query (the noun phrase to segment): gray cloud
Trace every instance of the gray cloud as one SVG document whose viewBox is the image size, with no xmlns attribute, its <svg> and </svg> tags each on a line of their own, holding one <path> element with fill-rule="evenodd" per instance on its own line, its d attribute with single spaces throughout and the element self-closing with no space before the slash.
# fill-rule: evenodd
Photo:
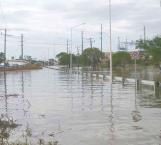
<svg viewBox="0 0 161 145">
<path fill-rule="evenodd" d="M 33 15 L 31 11 L 23 10 L 17 10 L 15 11 L 6 13 L 5 16 L 7 22 L 10 23 L 25 23 L 26 19 L 27 19 L 31 16 Z"/>
<path fill-rule="evenodd" d="M 68 7 L 66 3 L 65 4 L 63 0 L 58 0 L 60 1 L 51 1 L 48 3 L 44 2 L 46 3 L 42 4 L 42 9 L 47 10 L 45 11 L 53 12 L 51 11 L 55 12 L 54 11 L 61 13 L 68 11 Z"/>
<path fill-rule="evenodd" d="M 99 30 L 100 24 L 102 23 L 104 27 L 104 48 L 109 47 L 106 41 L 108 38 L 108 5 L 107 0 L 72 0 L 68 1 L 64 0 L 36 0 L 38 1 L 30 0 L 31 1 L 23 0 L 2 0 L 2 7 L 6 18 L 7 24 L 9 28 L 14 28 L 16 33 L 20 32 L 22 30 L 27 36 L 30 35 L 29 38 L 33 38 L 33 40 L 48 41 L 50 44 L 52 40 L 54 41 L 65 42 L 69 34 L 70 29 L 73 25 L 81 23 L 86 22 L 85 30 L 90 31 L 89 36 L 91 34 L 95 39 L 95 45 L 99 46 L 100 41 Z M 161 9 L 159 6 L 159 0 L 142 0 L 138 1 L 132 0 L 112 0 L 112 19 L 113 39 L 113 43 L 115 49 L 116 45 L 116 41 L 118 36 L 127 37 L 130 39 L 138 39 L 143 33 L 143 28 L 144 24 L 147 28 L 148 37 L 152 37 L 155 34 L 161 33 L 160 24 L 161 26 L 161 21 L 160 17 L 161 13 Z M 80 34 L 75 35 L 75 42 L 80 43 Z M 4 21 L 3 17 L 1 12 L 0 21 Z M 35 56 L 37 53 L 35 50 Z M 75 32 L 78 33 L 78 31 Z"/>
</svg>

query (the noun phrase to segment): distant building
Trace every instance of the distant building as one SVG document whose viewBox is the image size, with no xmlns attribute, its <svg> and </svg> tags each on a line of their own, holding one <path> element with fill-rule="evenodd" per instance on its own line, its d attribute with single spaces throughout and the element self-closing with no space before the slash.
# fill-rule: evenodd
<svg viewBox="0 0 161 145">
<path fill-rule="evenodd" d="M 0 66 L 0 68 L 3 68 L 4 67 L 4 63 L 1 63 Z"/>
<path fill-rule="evenodd" d="M 58 64 L 56 60 L 54 59 L 49 59 L 48 61 L 49 65 L 54 65 Z"/>
<path fill-rule="evenodd" d="M 9 66 L 24 66 L 29 63 L 29 62 L 25 60 L 16 59 L 14 60 L 7 60 L 8 67 Z"/>
</svg>

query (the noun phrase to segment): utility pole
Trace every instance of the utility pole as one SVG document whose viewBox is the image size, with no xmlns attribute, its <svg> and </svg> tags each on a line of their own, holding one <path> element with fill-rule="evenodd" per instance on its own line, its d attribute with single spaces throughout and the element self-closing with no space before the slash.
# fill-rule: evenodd
<svg viewBox="0 0 161 145">
<path fill-rule="evenodd" d="M 79 72 L 79 47 L 77 45 L 77 54 L 78 58 L 77 62 L 78 70 Z"/>
<path fill-rule="evenodd" d="M 120 37 L 118 37 L 118 49 L 120 52 Z"/>
<path fill-rule="evenodd" d="M 102 38 L 103 40 L 102 34 L 102 30 L 103 28 L 101 23 L 101 53 L 102 51 Z"/>
<path fill-rule="evenodd" d="M 6 38 L 7 34 L 7 29 L 5 27 L 5 31 L 4 29 L 5 32 L 4 37 L 4 72 L 6 69 L 6 43 L 7 39 L 6 41 L 7 36 Z"/>
<path fill-rule="evenodd" d="M 67 38 L 67 55 L 69 52 L 69 42 Z"/>
<path fill-rule="evenodd" d="M 6 78 L 6 52 L 7 46 L 6 48 L 7 44 L 6 46 L 7 42 L 7 30 L 5 27 L 4 32 L 4 86 L 5 98 L 5 102 L 6 114 L 7 116 L 8 109 L 7 96 L 7 91 Z"/>
<path fill-rule="evenodd" d="M 79 46 L 76 46 L 77 52 L 78 57 L 79 55 Z"/>
<path fill-rule="evenodd" d="M 125 45 L 125 49 L 127 52 L 128 48 L 128 41 L 126 36 Z"/>
<path fill-rule="evenodd" d="M 113 78 L 112 80 L 113 74 L 112 61 L 112 22 L 111 9 L 111 0 L 109 0 L 109 23 L 110 37 L 110 42 L 109 40 L 110 46 L 110 75 L 111 85 L 113 80 Z"/>
<path fill-rule="evenodd" d="M 146 40 L 146 27 L 144 25 L 144 44 Z"/>
<path fill-rule="evenodd" d="M 73 43 L 72 45 L 73 41 L 72 38 L 73 40 L 73 35 L 72 37 L 73 33 L 73 29 L 82 25 L 87 24 L 85 23 L 81 23 L 81 24 L 73 26 L 72 28 L 71 26 L 70 32 L 71 32 L 70 36 L 71 38 L 71 42 L 70 55 L 70 71 L 72 74 L 72 62 L 73 64 L 72 55 L 72 49 L 73 45 L 72 47 Z"/>
<path fill-rule="evenodd" d="M 90 46 L 90 48 L 93 48 L 93 43 L 94 41 L 92 37 L 91 37 L 86 40 L 89 40 Z"/>
<path fill-rule="evenodd" d="M 23 34 L 21 34 L 21 58 L 23 61 L 23 56 L 24 58 L 23 53 L 23 49 L 24 45 L 23 44 L 24 42 L 23 37 L 24 39 Z"/>
<path fill-rule="evenodd" d="M 84 32 L 82 30 L 81 34 L 82 38 L 82 46 L 81 44 L 82 49 L 82 53 L 83 53 L 84 47 Z"/>
<path fill-rule="evenodd" d="M 69 64 L 70 68 L 70 73 L 72 74 L 73 58 L 72 51 L 73 47 L 72 49 L 73 45 L 72 42 L 73 44 L 72 40 L 73 42 L 72 38 L 73 40 L 73 35 L 72 37 L 73 33 L 72 35 L 73 31 L 73 26 L 71 29 L 71 33 L 70 38 L 71 36 L 71 41 L 70 48 L 71 46 L 70 51 L 70 66 Z"/>
<path fill-rule="evenodd" d="M 92 38 L 89 38 L 90 42 L 90 48 L 93 48 L 93 45 Z"/>
</svg>

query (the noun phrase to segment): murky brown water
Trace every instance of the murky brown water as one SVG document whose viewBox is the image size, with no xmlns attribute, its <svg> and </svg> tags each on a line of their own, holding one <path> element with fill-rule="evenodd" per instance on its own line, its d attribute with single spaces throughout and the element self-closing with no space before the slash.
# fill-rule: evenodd
<svg viewBox="0 0 161 145">
<path fill-rule="evenodd" d="M 0 114 L 5 114 L 17 121 L 17 123 L 22 124 L 22 126 L 18 127 L 14 133 L 12 138 L 19 138 L 22 134 L 28 125 L 32 130 L 32 136 L 35 138 L 53 138 L 49 136 L 54 134 L 54 138 L 59 141 L 61 145 L 161 145 L 161 95 L 155 95 L 152 87 L 148 87 L 143 86 L 141 90 L 136 92 L 134 84 L 127 84 L 123 87 L 121 83 L 114 82 L 112 85 L 107 81 L 92 79 L 81 74 L 73 74 L 72 78 L 71 80 L 69 73 L 63 70 L 56 70 L 42 69 L 44 70 L 19 72 L 7 72 L 6 76 L 6 80 L 5 82 L 3 73 L 0 74 Z M 113 91 L 111 93 L 111 86 Z"/>
</svg>

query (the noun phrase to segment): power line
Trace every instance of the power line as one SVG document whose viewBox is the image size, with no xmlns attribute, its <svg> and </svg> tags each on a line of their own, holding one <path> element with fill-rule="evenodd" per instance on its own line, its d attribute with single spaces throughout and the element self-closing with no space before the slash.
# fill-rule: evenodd
<svg viewBox="0 0 161 145">
<path fill-rule="evenodd" d="M 25 40 L 23 41 L 27 44 L 34 45 L 43 45 L 50 46 L 57 45 L 61 45 L 66 46 L 66 44 L 62 43 L 53 43 L 55 44 L 51 43 L 44 42 L 30 41 L 26 40 L 25 42 Z"/>
<path fill-rule="evenodd" d="M 6 34 L 6 36 L 7 37 L 19 39 L 21 37 L 19 36 L 10 34 Z M 2 33 L 0 35 L 3 36 L 5 35 L 5 33 L 0 32 Z"/>
</svg>

